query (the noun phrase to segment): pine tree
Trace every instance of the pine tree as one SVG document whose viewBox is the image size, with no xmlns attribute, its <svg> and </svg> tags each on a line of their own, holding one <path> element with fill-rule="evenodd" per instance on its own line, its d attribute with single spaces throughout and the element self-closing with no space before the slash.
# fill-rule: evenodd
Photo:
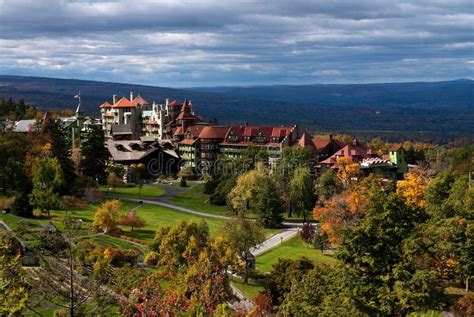
<svg viewBox="0 0 474 317">
<path fill-rule="evenodd" d="M 61 167 L 64 179 L 64 184 L 61 188 L 61 194 L 69 194 L 73 185 L 75 181 L 76 175 L 75 171 L 74 164 L 71 158 L 71 152 L 72 154 L 71 145 L 67 138 L 65 129 L 60 125 L 60 122 L 53 122 L 45 125 L 43 131 L 49 135 L 51 142 L 51 153 L 53 157 L 57 159 Z"/>
<path fill-rule="evenodd" d="M 86 138 L 81 146 L 81 156 L 80 167 L 82 174 L 96 180 L 100 184 L 106 184 L 107 178 L 107 174 L 105 170 L 107 160 L 109 156 L 108 152 L 104 145 L 104 136 L 101 127 L 94 125 L 88 133 Z"/>
</svg>

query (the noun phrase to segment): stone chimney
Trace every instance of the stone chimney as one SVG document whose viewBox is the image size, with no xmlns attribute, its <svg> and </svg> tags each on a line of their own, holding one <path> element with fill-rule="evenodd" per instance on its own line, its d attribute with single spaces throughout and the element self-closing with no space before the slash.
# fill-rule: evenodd
<svg viewBox="0 0 474 317">
<path fill-rule="evenodd" d="M 130 101 L 133 101 L 134 97 L 134 96 L 133 92 L 130 92 Z"/>
<path fill-rule="evenodd" d="M 112 97 L 112 104 L 115 104 L 117 101 L 117 95 L 114 94 Z"/>
</svg>

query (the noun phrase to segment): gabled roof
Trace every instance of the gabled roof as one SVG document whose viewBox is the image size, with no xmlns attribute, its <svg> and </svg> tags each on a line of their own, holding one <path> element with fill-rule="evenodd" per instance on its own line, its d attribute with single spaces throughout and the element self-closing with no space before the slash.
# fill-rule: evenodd
<svg viewBox="0 0 474 317">
<path fill-rule="evenodd" d="M 273 127 L 271 137 L 281 138 L 285 137 L 291 133 L 291 127 Z"/>
<path fill-rule="evenodd" d="M 136 107 L 137 105 L 137 104 L 124 97 L 121 98 L 121 99 L 111 106 L 114 108 L 131 107 Z"/>
<path fill-rule="evenodd" d="M 134 98 L 132 102 L 136 104 L 147 105 L 150 103 L 145 99 L 139 95 L 138 96 Z"/>
<path fill-rule="evenodd" d="M 332 164 L 330 165 L 337 163 L 337 159 L 340 157 L 345 157 L 351 159 L 352 161 L 367 158 L 370 156 L 369 151 L 364 145 L 356 143 L 356 144 L 347 145 L 343 147 L 343 148 L 339 150 L 330 157 L 327 159 L 321 162 L 321 164 Z"/>
<path fill-rule="evenodd" d="M 201 132 L 199 136 L 199 138 L 206 139 L 224 139 L 227 134 L 229 127 L 227 126 L 206 126 Z"/>
<path fill-rule="evenodd" d="M 200 137 L 199 136 L 202 131 L 206 126 L 204 125 L 194 125 L 187 128 L 186 132 L 190 132 L 193 137 L 194 138 Z"/>
<path fill-rule="evenodd" d="M 108 108 L 112 107 L 112 105 L 106 101 L 107 102 L 104 102 L 101 106 L 100 104 L 100 108 Z"/>
<path fill-rule="evenodd" d="M 389 151 L 397 151 L 401 149 L 402 149 L 402 145 L 400 144 L 396 144 L 392 146 L 389 148 Z"/>
<path fill-rule="evenodd" d="M 298 141 L 298 145 L 304 148 L 310 148 L 311 150 L 315 150 L 315 147 L 313 142 L 310 136 L 305 132 Z"/>
</svg>

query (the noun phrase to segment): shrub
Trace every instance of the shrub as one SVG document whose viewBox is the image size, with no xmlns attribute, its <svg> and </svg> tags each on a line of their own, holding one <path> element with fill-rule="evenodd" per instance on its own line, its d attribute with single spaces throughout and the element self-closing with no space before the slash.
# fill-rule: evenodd
<svg viewBox="0 0 474 317">
<path fill-rule="evenodd" d="M 16 197 L 15 201 L 11 206 L 11 210 L 12 214 L 23 217 L 33 217 L 33 209 L 31 205 L 30 204 L 28 196 L 25 194 L 20 194 L 22 195 Z"/>
<path fill-rule="evenodd" d="M 187 183 L 185 178 L 183 176 L 180 181 L 180 187 L 187 187 Z"/>
<path fill-rule="evenodd" d="M 157 265 L 159 258 L 159 253 L 154 251 L 151 251 L 147 253 L 144 259 L 144 263 L 148 264 L 149 265 Z"/>
<path fill-rule="evenodd" d="M 310 243 L 312 240 L 315 233 L 315 230 L 313 225 L 308 221 L 305 223 L 304 224 L 300 233 L 301 239 L 306 243 Z"/>
<path fill-rule="evenodd" d="M 50 254 L 55 255 L 63 253 L 68 247 L 69 245 L 68 243 L 62 235 L 58 233 L 43 233 L 40 237 L 38 245 L 38 248 L 43 251 Z"/>
<path fill-rule="evenodd" d="M 135 265 L 139 256 L 139 253 L 135 250 L 124 250 L 113 248 L 106 248 L 103 254 L 105 259 L 109 261 L 111 265 L 116 266 L 122 266 L 126 264 Z"/>
</svg>

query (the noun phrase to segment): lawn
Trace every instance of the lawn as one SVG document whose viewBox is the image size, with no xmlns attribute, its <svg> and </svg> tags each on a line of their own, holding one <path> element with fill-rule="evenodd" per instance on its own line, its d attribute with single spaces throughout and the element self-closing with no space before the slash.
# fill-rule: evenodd
<svg viewBox="0 0 474 317">
<path fill-rule="evenodd" d="M 256 263 L 256 267 L 261 271 L 266 272 L 270 272 L 273 264 L 277 262 L 279 258 L 298 259 L 304 256 L 311 260 L 315 262 L 329 264 L 334 264 L 338 261 L 332 257 L 327 255 L 323 255 L 321 251 L 315 249 L 308 246 L 303 243 L 300 237 L 296 237 L 285 242 L 281 245 L 262 254 L 257 256 Z"/>
<path fill-rule="evenodd" d="M 109 186 L 100 186 L 101 191 L 107 194 L 118 196 L 131 197 L 136 198 L 140 198 L 140 190 L 139 186 L 123 187 L 117 187 L 113 189 Z M 143 185 L 141 191 L 141 198 L 156 198 L 161 196 L 165 194 L 166 190 L 162 188 L 155 186 L 147 185 Z"/>
<path fill-rule="evenodd" d="M 244 284 L 244 282 L 239 280 L 235 278 L 231 278 L 231 281 L 233 285 L 237 288 L 244 294 L 247 299 L 253 300 L 260 292 L 264 290 L 264 286 L 263 285 L 248 281 L 250 282 L 248 284 Z"/>
<path fill-rule="evenodd" d="M 168 225 L 173 226 L 177 224 L 180 219 L 198 222 L 205 220 L 209 227 L 211 235 L 217 234 L 225 220 L 203 217 L 194 215 L 155 205 L 143 204 L 143 206 L 137 209 L 137 214 L 144 219 L 146 223 L 145 227 L 139 228 L 135 228 L 133 232 L 129 227 L 123 227 L 124 234 L 128 236 L 146 241 L 152 241 L 156 230 L 161 225 Z M 124 213 L 133 208 L 137 207 L 136 203 L 123 201 L 122 204 L 122 209 Z"/>
</svg>

